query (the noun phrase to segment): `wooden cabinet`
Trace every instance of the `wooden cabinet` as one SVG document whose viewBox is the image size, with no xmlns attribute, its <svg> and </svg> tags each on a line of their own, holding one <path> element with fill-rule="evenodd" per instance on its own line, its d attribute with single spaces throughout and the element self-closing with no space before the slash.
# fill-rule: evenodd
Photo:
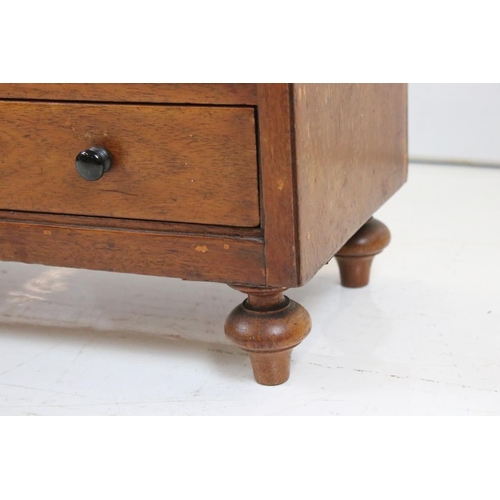
<svg viewBox="0 0 500 500">
<path fill-rule="evenodd" d="M 136 273 L 193 280 L 222 281 L 248 294 L 248 299 L 231 313 L 226 324 L 226 334 L 250 354 L 257 381 L 264 384 L 283 383 L 288 377 L 290 351 L 309 333 L 311 322 L 306 310 L 283 295 L 286 288 L 301 286 L 337 253 L 346 286 L 366 285 L 372 257 L 390 241 L 387 229 L 370 216 L 407 180 L 406 85 L 395 84 L 0 84 L 0 259 L 30 263 Z M 74 167 L 77 154 L 104 150 L 110 157 L 109 169 L 101 171 L 97 180 L 88 180 Z M 101 159 L 88 154 L 90 168 Z"/>
</svg>

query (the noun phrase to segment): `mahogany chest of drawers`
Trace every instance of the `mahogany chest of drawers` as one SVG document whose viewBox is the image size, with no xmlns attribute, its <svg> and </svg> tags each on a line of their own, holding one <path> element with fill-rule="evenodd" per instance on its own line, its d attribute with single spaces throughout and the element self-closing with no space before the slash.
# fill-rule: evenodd
<svg viewBox="0 0 500 500">
<path fill-rule="evenodd" d="M 249 353 L 257 382 L 271 386 L 288 380 L 290 353 L 310 331 L 311 321 L 306 309 L 283 295 L 286 288 L 302 286 L 336 255 L 345 287 L 367 285 L 371 259 L 390 242 L 387 227 L 370 217 L 407 179 L 407 144 L 406 85 L 402 84 L 0 84 L 0 260 L 152 275 L 183 279 L 223 282 L 246 293 L 249 297 L 227 317 L 225 334 Z"/>
</svg>

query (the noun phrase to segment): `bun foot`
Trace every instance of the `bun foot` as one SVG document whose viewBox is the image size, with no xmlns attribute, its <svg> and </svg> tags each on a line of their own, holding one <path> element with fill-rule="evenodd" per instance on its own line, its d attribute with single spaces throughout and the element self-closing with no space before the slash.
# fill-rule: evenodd
<svg viewBox="0 0 500 500">
<path fill-rule="evenodd" d="M 288 380 L 290 373 L 290 362 L 292 349 L 298 345 L 307 335 L 311 328 L 311 320 L 307 311 L 299 304 L 284 295 L 284 289 L 233 287 L 238 290 L 248 294 L 248 298 L 231 312 L 225 323 L 225 333 L 227 337 L 240 347 L 249 353 L 255 379 L 260 384 L 269 386 L 282 384 Z"/>
<path fill-rule="evenodd" d="M 247 351 L 250 358 L 255 379 L 258 384 L 271 386 L 279 385 L 285 382 L 289 379 L 292 348 L 287 350 L 274 352 L 263 352 Z"/>
<path fill-rule="evenodd" d="M 376 219 L 372 218 L 363 225 L 345 244 L 335 256 L 339 266 L 342 286 L 352 288 L 357 288 L 365 286 L 369 283 L 371 266 L 374 257 L 382 251 L 390 243 L 390 233 L 388 228 L 381 222 Z"/>
</svg>

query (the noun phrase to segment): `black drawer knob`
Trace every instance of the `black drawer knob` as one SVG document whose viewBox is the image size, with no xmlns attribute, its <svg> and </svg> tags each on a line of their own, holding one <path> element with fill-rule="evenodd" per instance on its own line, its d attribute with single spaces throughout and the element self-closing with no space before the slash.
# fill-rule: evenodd
<svg viewBox="0 0 500 500">
<path fill-rule="evenodd" d="M 111 154 L 104 148 L 95 146 L 80 152 L 77 156 L 75 162 L 76 169 L 80 176 L 89 181 L 95 181 L 100 179 L 111 167 Z"/>
</svg>

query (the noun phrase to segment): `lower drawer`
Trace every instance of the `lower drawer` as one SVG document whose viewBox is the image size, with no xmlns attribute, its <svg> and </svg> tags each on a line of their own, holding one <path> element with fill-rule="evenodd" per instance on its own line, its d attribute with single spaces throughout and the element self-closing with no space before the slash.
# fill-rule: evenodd
<svg viewBox="0 0 500 500">
<path fill-rule="evenodd" d="M 158 105 L 61 103 L 42 103 L 19 101 L 2 101 L 0 107 L 0 209 L 8 210 L 207 224 L 246 227 L 259 226 L 259 202 L 256 137 L 253 107 L 172 106 Z M 80 177 L 75 168 L 75 159 L 78 153 L 93 146 L 103 147 L 111 153 L 112 167 L 97 181 L 91 182 Z"/>
</svg>

